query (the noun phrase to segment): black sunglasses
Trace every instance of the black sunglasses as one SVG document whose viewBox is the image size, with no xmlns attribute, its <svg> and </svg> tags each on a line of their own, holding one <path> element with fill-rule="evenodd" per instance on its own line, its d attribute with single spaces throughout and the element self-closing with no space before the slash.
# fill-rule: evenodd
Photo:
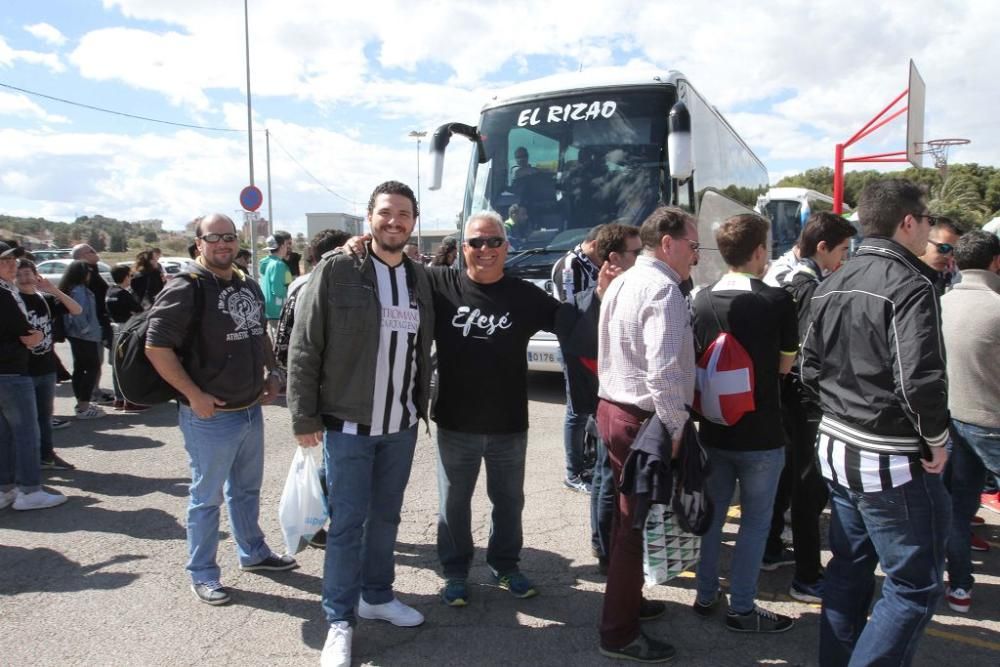
<svg viewBox="0 0 1000 667">
<path fill-rule="evenodd" d="M 475 249 L 481 249 L 485 246 L 492 249 L 498 248 L 505 243 L 505 239 L 500 236 L 492 236 L 484 237 L 474 237 L 465 239 L 466 244 Z"/>
<path fill-rule="evenodd" d="M 935 246 L 938 251 L 942 254 L 951 254 L 955 249 L 954 245 L 947 243 L 939 243 L 934 241 L 928 240 L 928 241 Z"/>
<path fill-rule="evenodd" d="M 236 233 L 211 233 L 197 237 L 200 239 L 208 243 L 216 243 L 220 241 L 229 242 L 235 241 L 238 237 Z"/>
<path fill-rule="evenodd" d="M 943 216 L 936 216 L 928 214 L 918 214 L 913 217 L 927 219 L 929 226 L 935 226 L 942 217 Z"/>
</svg>

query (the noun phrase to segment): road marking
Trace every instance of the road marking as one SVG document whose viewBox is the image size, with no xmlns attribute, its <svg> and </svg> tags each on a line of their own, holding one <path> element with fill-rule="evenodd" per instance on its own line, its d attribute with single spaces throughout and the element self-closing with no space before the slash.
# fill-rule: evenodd
<svg viewBox="0 0 1000 667">
<path fill-rule="evenodd" d="M 979 648 L 982 648 L 994 651 L 1000 651 L 1000 643 L 967 636 L 934 628 L 927 628 L 926 633 L 932 636 L 961 643 Z"/>
<path fill-rule="evenodd" d="M 730 507 L 727 513 L 727 518 L 738 519 L 741 517 L 741 511 L 739 505 L 735 505 Z"/>
</svg>

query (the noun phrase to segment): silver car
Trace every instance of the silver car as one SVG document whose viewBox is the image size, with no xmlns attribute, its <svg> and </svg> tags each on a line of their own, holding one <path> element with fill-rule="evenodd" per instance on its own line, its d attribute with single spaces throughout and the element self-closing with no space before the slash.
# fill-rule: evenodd
<svg viewBox="0 0 1000 667">
<path fill-rule="evenodd" d="M 54 284 L 58 285 L 67 267 L 74 260 L 68 259 L 53 259 L 41 262 L 37 264 L 37 273 Z M 98 266 L 99 272 L 103 279 L 110 285 L 114 284 L 110 273 L 111 267 L 103 262 L 98 262 Z"/>
</svg>

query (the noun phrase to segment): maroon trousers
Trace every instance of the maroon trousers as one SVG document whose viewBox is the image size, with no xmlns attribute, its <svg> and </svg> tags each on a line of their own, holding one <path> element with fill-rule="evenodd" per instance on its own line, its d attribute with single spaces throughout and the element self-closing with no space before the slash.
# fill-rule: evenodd
<svg viewBox="0 0 1000 667">
<path fill-rule="evenodd" d="M 601 644 L 607 648 L 621 648 L 637 638 L 640 630 L 639 615 L 644 580 L 642 564 L 643 554 L 643 536 L 641 531 L 632 529 L 635 506 L 635 498 L 617 492 L 624 464 L 631 446 L 642 423 L 651 414 L 635 407 L 613 403 L 600 399 L 597 411 L 597 426 L 608 452 L 615 482 L 616 501 L 611 538 L 608 573 L 599 631 Z"/>
</svg>

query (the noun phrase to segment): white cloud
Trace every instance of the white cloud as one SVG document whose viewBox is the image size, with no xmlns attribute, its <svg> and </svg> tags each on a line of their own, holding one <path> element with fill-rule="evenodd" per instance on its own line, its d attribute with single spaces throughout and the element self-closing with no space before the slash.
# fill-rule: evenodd
<svg viewBox="0 0 1000 667">
<path fill-rule="evenodd" d="M 53 72 L 62 72 L 66 69 L 57 54 L 15 49 L 9 46 L 4 38 L 0 35 L 0 69 L 5 67 L 12 68 L 19 62 L 42 66 Z"/>
<path fill-rule="evenodd" d="M 26 95 L 19 93 L 10 93 L 0 90 L 0 116 L 6 115 L 31 118 L 36 118 L 49 123 L 68 123 L 69 121 L 65 116 L 50 114 L 43 108 L 31 100 Z"/>
<path fill-rule="evenodd" d="M 44 42 L 53 46 L 62 46 L 67 40 L 65 36 L 56 28 L 50 24 L 42 22 L 25 26 L 24 28 L 28 33 Z"/>
</svg>

